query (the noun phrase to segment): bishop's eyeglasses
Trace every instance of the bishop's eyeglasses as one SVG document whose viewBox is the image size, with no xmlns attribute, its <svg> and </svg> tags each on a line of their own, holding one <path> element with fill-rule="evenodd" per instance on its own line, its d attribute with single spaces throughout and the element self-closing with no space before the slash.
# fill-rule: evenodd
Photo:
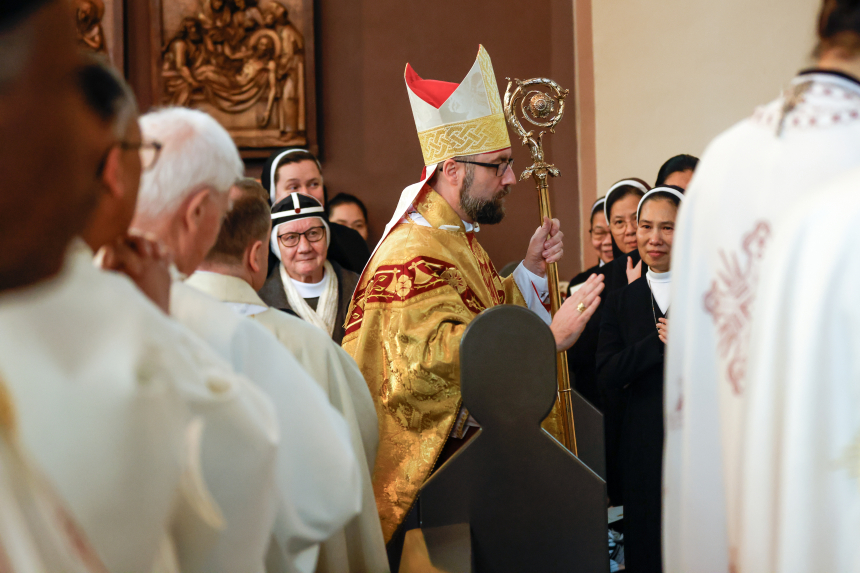
<svg viewBox="0 0 860 573">
<path fill-rule="evenodd" d="M 455 159 L 454 161 L 460 163 L 477 165 L 496 170 L 496 177 L 502 177 L 510 166 L 512 170 L 515 159 L 511 158 L 498 163 L 490 163 L 467 161 Z"/>
<path fill-rule="evenodd" d="M 279 241 L 284 247 L 291 248 L 298 245 L 302 236 L 305 236 L 309 243 L 313 243 L 322 240 L 325 236 L 325 227 L 321 226 L 315 226 L 302 233 L 287 233 L 278 236 Z"/>
</svg>

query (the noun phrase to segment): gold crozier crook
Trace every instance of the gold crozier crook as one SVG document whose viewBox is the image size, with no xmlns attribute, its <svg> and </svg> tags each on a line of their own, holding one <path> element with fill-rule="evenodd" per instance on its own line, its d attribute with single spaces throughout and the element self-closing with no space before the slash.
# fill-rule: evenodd
<svg viewBox="0 0 860 573">
<path fill-rule="evenodd" d="M 538 127 L 548 128 L 550 133 L 555 133 L 555 127 L 562 118 L 569 90 L 563 89 L 554 81 L 546 78 L 536 78 L 524 81 L 507 78 L 508 82 L 504 100 L 504 109 L 507 123 L 521 139 L 521 143 L 529 147 L 533 164 L 522 172 L 520 181 L 530 176 L 535 180 L 539 196 L 541 225 L 544 217 L 552 218 L 547 178 L 560 176 L 560 171 L 553 165 L 546 162 L 542 142 L 545 132 L 541 130 L 535 138 L 533 131 L 526 131 L 518 118 L 517 105 L 524 120 Z M 551 418 L 557 412 L 560 424 L 556 437 L 576 456 L 577 451 L 573 412 L 573 406 L 566 352 L 557 354 L 557 373 L 558 399 Z M 557 263 L 547 264 L 547 274 L 552 316 L 556 314 L 561 302 L 559 289 Z"/>
</svg>

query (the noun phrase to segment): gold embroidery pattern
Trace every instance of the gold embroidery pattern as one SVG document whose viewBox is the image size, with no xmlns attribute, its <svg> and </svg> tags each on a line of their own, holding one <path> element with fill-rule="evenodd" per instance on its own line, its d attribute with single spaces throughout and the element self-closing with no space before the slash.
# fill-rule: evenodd
<svg viewBox="0 0 860 573">
<path fill-rule="evenodd" d="M 438 225 L 460 225 L 460 219 L 443 198 L 429 188 L 413 202 L 417 210 L 433 227 L 429 228 L 410 223 L 397 226 L 384 241 L 368 265 L 368 271 L 353 296 L 343 347 L 355 360 L 364 375 L 374 401 L 379 423 L 379 448 L 373 474 L 373 487 L 385 540 L 390 540 L 412 506 L 420 488 L 429 475 L 448 437 L 460 409 L 459 346 L 462 333 L 474 317 L 486 307 L 504 302 L 522 305 L 526 304 L 511 277 L 503 281 L 496 276 L 488 256 L 472 233 L 440 231 Z"/>
<path fill-rule="evenodd" d="M 395 292 L 402 298 L 406 297 L 410 293 L 412 289 L 412 281 L 409 277 L 405 275 L 401 275 L 397 280 L 397 285 L 395 288 Z"/>
<path fill-rule="evenodd" d="M 455 269 L 450 269 L 445 271 L 441 274 L 441 278 L 447 282 L 452 288 L 456 289 L 458 293 L 462 293 L 467 289 L 466 283 L 460 272 Z"/>
<path fill-rule="evenodd" d="M 481 69 L 489 105 L 493 114 L 503 113 L 503 109 L 493 68 L 489 55 L 481 45 L 477 58 Z"/>
<path fill-rule="evenodd" d="M 419 140 L 426 165 L 432 165 L 454 157 L 490 152 L 511 147 L 507 127 L 503 113 L 497 113 L 492 115 L 470 120 L 448 124 L 418 133 Z"/>
</svg>

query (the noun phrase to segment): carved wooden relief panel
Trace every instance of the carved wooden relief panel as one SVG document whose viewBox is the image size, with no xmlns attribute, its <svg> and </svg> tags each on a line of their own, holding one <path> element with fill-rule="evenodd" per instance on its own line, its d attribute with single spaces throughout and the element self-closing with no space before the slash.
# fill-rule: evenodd
<svg viewBox="0 0 860 573">
<path fill-rule="evenodd" d="M 83 49 L 106 55 L 117 68 L 123 71 L 124 65 L 123 10 L 123 0 L 71 0 L 71 5 L 74 16 L 78 43 Z"/>
<path fill-rule="evenodd" d="M 213 115 L 227 128 L 240 148 L 259 149 L 315 143 L 313 55 L 313 27 L 312 0 L 166 0 L 159 3 L 161 48 L 157 71 L 157 93 L 162 104 L 194 107 Z"/>
</svg>

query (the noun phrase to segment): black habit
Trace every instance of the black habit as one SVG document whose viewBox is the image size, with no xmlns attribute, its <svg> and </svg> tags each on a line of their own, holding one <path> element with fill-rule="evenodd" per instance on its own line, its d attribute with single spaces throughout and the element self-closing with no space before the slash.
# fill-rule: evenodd
<svg viewBox="0 0 860 573">
<path fill-rule="evenodd" d="M 345 269 L 360 275 L 363 271 L 370 257 L 370 252 L 367 243 L 357 231 L 348 227 L 328 221 L 329 227 L 332 235 L 326 258 L 332 262 L 336 262 Z"/>
<path fill-rule="evenodd" d="M 600 306 L 589 321 L 576 343 L 567 351 L 569 371 L 573 387 L 603 413 L 605 434 L 605 454 L 607 477 L 607 491 L 611 504 L 616 506 L 624 503 L 621 485 L 622 481 L 618 458 L 620 442 L 620 429 L 623 422 L 626 399 L 625 393 L 605 388 L 598 384 L 596 372 L 596 356 L 601 322 L 605 303 L 601 302 Z M 626 264 L 627 258 L 631 258 L 634 266 L 642 259 L 636 249 L 625 255 L 616 245 L 613 238 L 614 260 L 597 269 L 596 273 L 604 276 L 604 289 L 601 295 L 601 300 L 606 301 L 610 294 L 627 286 Z"/>
<path fill-rule="evenodd" d="M 662 569 L 661 544 L 661 493 L 663 437 L 663 378 L 665 345 L 659 340 L 655 319 L 665 318 L 651 293 L 647 280 L 643 277 L 609 296 L 603 306 L 597 354 L 597 381 L 608 390 L 623 392 L 627 401 L 620 436 L 619 462 L 624 503 L 625 560 L 630 573 L 660 573 Z"/>
<path fill-rule="evenodd" d="M 603 399 L 602 394 L 596 384 L 595 369 L 595 358 L 599 321 L 589 332 L 588 323 L 577 343 L 567 350 L 568 368 L 572 385 L 574 389 L 599 410 L 603 411 Z M 575 276 L 570 282 L 571 287 L 582 284 L 593 274 L 599 273 L 603 267 L 598 264 Z"/>
<path fill-rule="evenodd" d="M 341 344 L 345 333 L 344 325 L 348 308 L 359 279 L 359 275 L 344 268 L 336 262 L 329 259 L 338 281 L 338 310 L 332 338 L 337 344 Z M 297 315 L 288 302 L 279 270 L 281 262 L 277 261 L 276 272 L 271 273 L 258 294 L 267 305 L 292 314 Z M 307 303 L 315 310 L 319 299 L 306 299 Z"/>
<path fill-rule="evenodd" d="M 579 285 L 585 282 L 591 275 L 599 272 L 602 267 L 599 263 L 598 264 L 580 273 L 574 277 L 570 280 L 569 285 L 571 287 Z"/>
</svg>

